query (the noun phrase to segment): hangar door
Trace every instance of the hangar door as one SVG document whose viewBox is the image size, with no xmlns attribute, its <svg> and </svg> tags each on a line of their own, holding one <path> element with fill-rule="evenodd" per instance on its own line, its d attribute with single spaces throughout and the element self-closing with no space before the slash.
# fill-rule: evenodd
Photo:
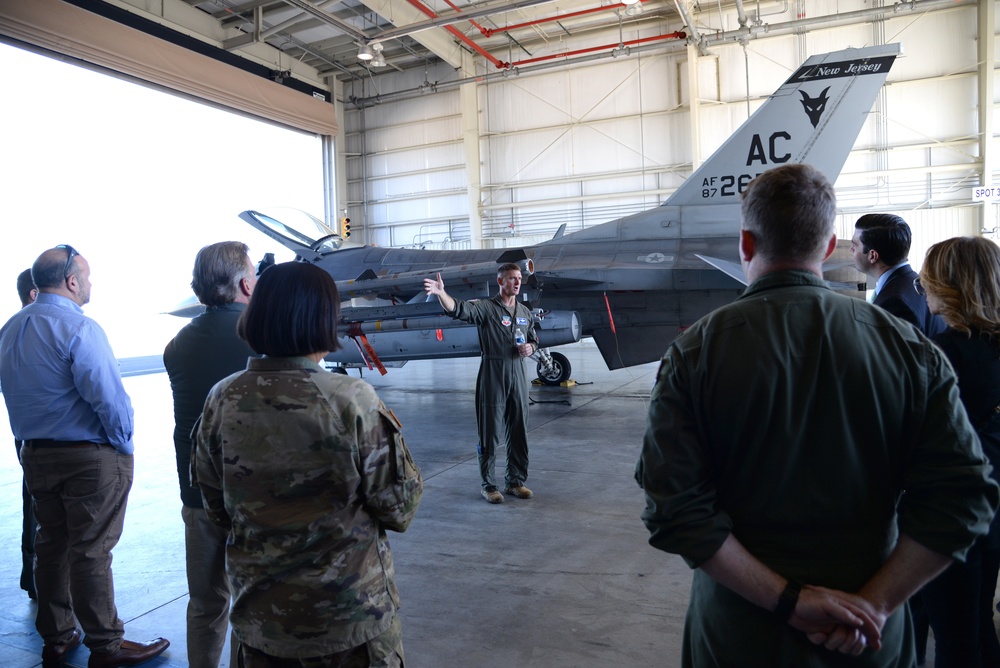
<svg viewBox="0 0 1000 668">
<path fill-rule="evenodd" d="M 61 0 L 0 0 L 0 38 L 16 46 L 25 46 L 50 53 L 62 54 L 89 66 L 99 68 L 237 112 L 248 114 L 298 130 L 321 135 L 337 135 L 338 126 L 329 92 L 306 85 L 293 88 L 224 61 L 235 58 L 224 51 L 205 44 L 199 44 L 200 53 Z M 126 15 L 121 18 L 138 23 L 143 20 Z"/>
</svg>

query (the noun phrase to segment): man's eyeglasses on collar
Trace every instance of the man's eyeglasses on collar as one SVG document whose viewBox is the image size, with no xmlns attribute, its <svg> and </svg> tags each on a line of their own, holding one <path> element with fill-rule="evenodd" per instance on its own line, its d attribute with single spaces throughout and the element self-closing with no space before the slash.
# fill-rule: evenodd
<svg viewBox="0 0 1000 668">
<path fill-rule="evenodd" d="M 75 256 L 79 255 L 78 251 L 68 244 L 62 244 L 55 247 L 67 251 L 67 258 L 64 270 L 64 279 L 69 277 L 71 275 L 72 263 Z"/>
<path fill-rule="evenodd" d="M 926 291 L 924 287 L 921 282 L 919 276 L 913 280 L 913 286 L 915 290 L 918 294 L 922 296 L 926 296 Z"/>
</svg>

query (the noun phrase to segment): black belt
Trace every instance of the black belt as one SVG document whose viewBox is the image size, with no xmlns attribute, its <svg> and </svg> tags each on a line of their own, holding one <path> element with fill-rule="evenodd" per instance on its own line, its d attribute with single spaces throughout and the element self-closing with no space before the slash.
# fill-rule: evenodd
<svg viewBox="0 0 1000 668">
<path fill-rule="evenodd" d="M 47 439 L 32 439 L 23 442 L 25 446 L 32 447 L 40 447 L 47 448 L 51 447 L 68 448 L 81 448 L 91 446 L 98 446 L 103 445 L 98 443 L 83 441 L 63 441 Z"/>
</svg>

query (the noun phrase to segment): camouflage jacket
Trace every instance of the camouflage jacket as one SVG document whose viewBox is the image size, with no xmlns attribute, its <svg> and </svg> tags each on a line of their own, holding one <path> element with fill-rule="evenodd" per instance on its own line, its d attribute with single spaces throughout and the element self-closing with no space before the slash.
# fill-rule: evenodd
<svg viewBox="0 0 1000 668">
<path fill-rule="evenodd" d="M 393 565 L 385 530 L 404 531 L 415 514 L 422 492 L 422 480 L 400 433 L 399 424 L 365 381 L 326 371 L 306 357 L 249 359 L 247 370 L 221 380 L 209 393 L 202 416 L 193 431 L 192 480 L 201 490 L 209 517 L 230 532 L 227 550 L 227 569 L 233 593 L 231 620 L 236 636 L 248 645 L 274 656 L 296 658 L 326 655 L 363 644 L 387 629 L 399 604 Z"/>
</svg>

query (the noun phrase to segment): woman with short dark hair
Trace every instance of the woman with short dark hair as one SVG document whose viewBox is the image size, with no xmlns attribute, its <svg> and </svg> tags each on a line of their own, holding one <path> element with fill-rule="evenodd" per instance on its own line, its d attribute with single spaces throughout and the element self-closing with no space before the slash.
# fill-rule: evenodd
<svg viewBox="0 0 1000 668">
<path fill-rule="evenodd" d="M 249 360 L 247 369 L 218 383 L 210 393 L 196 429 L 194 474 L 212 520 L 230 531 L 226 566 L 234 597 L 230 616 L 244 667 L 357 666 L 402 667 L 403 654 L 398 614 L 399 600 L 386 530 L 405 531 L 416 512 L 423 482 L 401 435 L 398 422 L 365 381 L 324 370 L 320 361 L 339 346 L 336 334 L 339 302 L 336 285 L 328 273 L 309 263 L 290 262 L 273 266 L 262 273 L 238 326 L 239 335 L 263 358 Z"/>
<path fill-rule="evenodd" d="M 267 289 L 262 290 L 259 284 L 238 325 L 238 332 L 257 353 L 271 357 L 307 356 L 320 351 L 326 355 L 341 348 L 337 335 L 337 321 L 339 317 L 339 297 L 335 282 L 327 272 L 312 264 L 292 262 L 274 266 L 265 271 L 260 280 L 267 280 Z"/>
</svg>

